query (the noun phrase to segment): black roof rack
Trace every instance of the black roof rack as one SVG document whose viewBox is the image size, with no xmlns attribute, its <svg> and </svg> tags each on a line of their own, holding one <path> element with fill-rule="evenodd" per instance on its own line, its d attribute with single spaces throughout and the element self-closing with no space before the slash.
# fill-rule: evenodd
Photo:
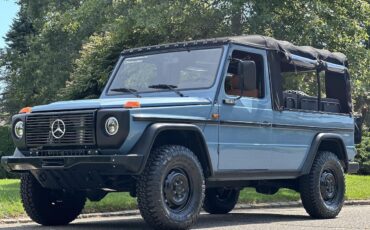
<svg viewBox="0 0 370 230">
<path fill-rule="evenodd" d="M 257 48 L 260 48 L 268 50 L 274 50 L 285 55 L 287 60 L 293 64 L 309 68 L 315 68 L 320 65 L 324 65 L 327 69 L 339 72 L 345 72 L 348 66 L 348 62 L 347 58 L 343 53 L 333 52 L 323 49 L 318 49 L 311 46 L 297 46 L 287 41 L 278 40 L 270 37 L 259 35 L 247 35 L 243 36 L 239 36 L 216 38 L 181 42 L 136 48 L 128 49 L 123 51 L 122 54 L 130 54 L 153 51 L 162 49 L 181 48 L 200 46 L 209 46 L 220 45 L 230 43 L 245 45 Z"/>
<path fill-rule="evenodd" d="M 166 49 L 177 48 L 181 48 L 201 46 L 207 46 L 220 45 L 225 44 L 230 42 L 230 40 L 226 38 L 214 38 L 210 39 L 206 39 L 200 40 L 188 41 L 173 43 L 163 44 L 151 46 L 142 47 L 127 49 L 123 51 L 122 50 L 122 54 L 130 54 L 157 50 Z"/>
</svg>

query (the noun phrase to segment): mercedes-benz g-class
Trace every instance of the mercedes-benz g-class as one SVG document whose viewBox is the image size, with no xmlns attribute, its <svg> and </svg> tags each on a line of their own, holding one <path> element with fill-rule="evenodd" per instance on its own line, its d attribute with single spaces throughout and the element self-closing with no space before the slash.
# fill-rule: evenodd
<svg viewBox="0 0 370 230">
<path fill-rule="evenodd" d="M 123 51 L 99 99 L 66 101 L 25 108 L 12 118 L 12 134 L 16 149 L 13 156 L 2 157 L 2 165 L 9 171 L 21 173 L 21 196 L 26 213 L 36 222 L 43 225 L 63 225 L 72 221 L 80 214 L 86 200 L 99 201 L 109 192 L 128 192 L 137 199 L 142 217 L 153 227 L 159 229 L 187 229 L 196 221 L 202 207 L 210 214 L 224 214 L 230 212 L 238 201 L 239 191 L 246 187 L 254 187 L 258 193 L 274 194 L 281 188 L 289 188 L 300 192 L 303 206 L 313 218 L 333 218 L 339 213 L 343 205 L 345 190 L 345 173 L 356 172 L 359 165 L 353 162 L 355 154 L 355 124 L 353 119 L 349 75 L 346 55 L 306 46 L 296 46 L 290 43 L 263 36 L 244 36 L 203 40 L 131 49 Z"/>
</svg>

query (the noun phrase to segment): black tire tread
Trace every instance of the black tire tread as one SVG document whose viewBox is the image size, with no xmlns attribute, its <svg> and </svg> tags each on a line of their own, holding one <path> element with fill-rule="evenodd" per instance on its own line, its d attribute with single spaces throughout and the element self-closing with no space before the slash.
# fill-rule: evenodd
<svg viewBox="0 0 370 230">
<path fill-rule="evenodd" d="M 233 210 L 235 207 L 238 201 L 240 191 L 236 189 L 233 189 L 232 193 L 233 191 L 232 197 L 226 201 L 220 202 L 215 196 L 215 189 L 207 189 L 205 195 L 206 193 L 203 206 L 204 211 L 205 211 L 210 214 L 226 214 Z"/>
<path fill-rule="evenodd" d="M 336 210 L 330 210 L 325 207 L 322 203 L 320 191 L 315 187 L 317 186 L 316 175 L 320 174 L 322 166 L 329 161 L 335 161 L 340 169 L 343 176 L 344 184 L 345 184 L 345 180 L 343 168 L 338 158 L 334 153 L 327 151 L 318 152 L 309 174 L 304 176 L 300 180 L 300 191 L 302 203 L 306 211 L 311 217 L 321 219 L 327 219 L 334 218 L 338 215 L 342 208 L 344 201 L 341 202 Z M 345 193 L 345 185 L 342 191 Z"/>
<path fill-rule="evenodd" d="M 21 187 L 20 191 L 21 195 L 21 200 L 24 208 L 26 212 L 31 219 L 37 223 L 42 225 L 49 226 L 65 225 L 76 219 L 81 212 L 84 207 L 85 201 L 86 203 L 86 198 L 78 196 L 75 202 L 70 202 L 68 206 L 68 213 L 64 210 L 60 212 L 53 212 L 56 210 L 46 210 L 42 203 L 37 203 L 42 199 L 39 199 L 41 193 L 44 198 L 48 194 L 48 190 L 42 187 L 34 177 L 31 174 L 27 173 L 21 175 Z"/>
<path fill-rule="evenodd" d="M 198 159 L 190 150 L 185 147 L 177 145 L 164 145 L 154 150 L 150 155 L 145 168 L 143 172 L 140 176 L 137 183 L 137 194 L 138 206 L 142 216 L 148 224 L 156 229 L 187 229 L 195 223 L 200 212 L 201 206 L 199 206 L 199 210 L 194 211 L 198 214 L 193 216 L 189 220 L 181 222 L 177 221 L 177 222 L 169 220 L 168 218 L 164 218 L 161 214 L 161 206 L 156 202 L 159 198 L 152 192 L 162 186 L 156 176 L 161 166 L 172 159 L 171 158 L 179 154 L 185 154 L 192 159 L 200 170 L 203 183 L 202 188 L 203 194 L 200 202 L 203 203 L 204 197 L 204 188 L 205 190 L 204 177 L 202 171 L 201 165 Z"/>
</svg>

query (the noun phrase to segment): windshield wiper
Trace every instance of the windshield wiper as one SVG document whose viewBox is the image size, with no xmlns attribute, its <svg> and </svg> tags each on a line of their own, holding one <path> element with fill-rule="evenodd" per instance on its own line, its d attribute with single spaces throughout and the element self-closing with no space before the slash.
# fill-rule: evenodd
<svg viewBox="0 0 370 230">
<path fill-rule="evenodd" d="M 180 96 L 180 97 L 184 97 L 184 94 L 183 94 L 175 88 L 179 88 L 177 86 L 168 84 L 155 84 L 157 85 L 152 85 L 148 86 L 149 88 L 160 89 L 168 89 L 174 92 Z"/>
<path fill-rule="evenodd" d="M 129 88 L 113 88 L 115 89 L 110 89 L 111 91 L 120 92 L 125 92 L 130 93 L 139 98 L 141 97 L 139 93 L 137 93 L 137 90 Z"/>
</svg>

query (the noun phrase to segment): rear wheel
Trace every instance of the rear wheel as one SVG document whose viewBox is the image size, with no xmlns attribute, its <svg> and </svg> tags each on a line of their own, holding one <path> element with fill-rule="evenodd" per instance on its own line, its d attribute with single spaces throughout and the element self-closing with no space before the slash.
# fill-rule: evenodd
<svg viewBox="0 0 370 230">
<path fill-rule="evenodd" d="M 342 165 L 335 154 L 327 151 L 318 152 L 318 154 L 309 174 L 304 176 L 300 179 L 300 192 L 303 205 L 309 215 L 315 218 L 333 218 L 337 216 L 341 210 L 344 202 L 345 186 L 345 179 Z"/>
<path fill-rule="evenodd" d="M 196 156 L 188 149 L 182 146 L 174 145 L 167 145 L 158 148 L 152 152 L 148 160 L 146 168 L 138 180 L 137 185 L 138 206 L 141 213 L 146 222 L 152 227 L 159 229 L 188 229 L 198 218 L 204 197 L 204 179 L 201 165 Z"/>
<path fill-rule="evenodd" d="M 235 189 L 225 188 L 211 188 L 206 190 L 206 193 L 203 208 L 205 211 L 211 214 L 224 214 L 228 213 L 233 210 L 235 206 L 237 203 L 239 196 L 239 190 Z"/>
<path fill-rule="evenodd" d="M 81 192 L 70 193 L 59 190 L 52 190 L 43 188 L 32 174 L 25 174 L 21 176 L 21 186 L 20 190 L 21 194 L 21 199 L 25 210 L 29 217 L 38 224 L 49 226 L 58 225 L 65 225 L 76 219 L 83 209 L 86 199 L 85 194 Z"/>
</svg>

